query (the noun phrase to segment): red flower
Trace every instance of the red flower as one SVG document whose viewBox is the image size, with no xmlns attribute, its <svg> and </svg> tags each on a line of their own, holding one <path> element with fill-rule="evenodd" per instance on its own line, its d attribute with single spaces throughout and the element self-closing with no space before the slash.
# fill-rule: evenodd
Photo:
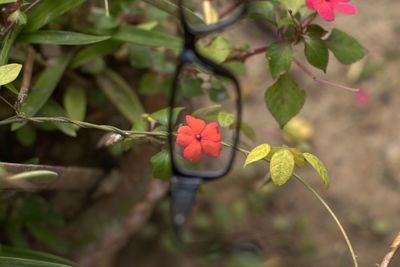
<svg viewBox="0 0 400 267">
<path fill-rule="evenodd" d="M 176 141 L 178 145 L 184 148 L 183 157 L 188 160 L 194 162 L 200 161 L 202 157 L 202 153 L 204 153 L 208 156 L 214 158 L 219 156 L 222 148 L 221 143 L 221 136 L 218 127 L 218 123 L 214 122 L 207 124 L 202 119 L 198 119 L 187 114 L 186 118 L 187 126 L 181 126 L 178 130 L 177 140 Z"/>
<path fill-rule="evenodd" d="M 306 0 L 307 7 L 312 10 L 316 10 L 317 11 L 319 16 L 327 21 L 332 21 L 335 19 L 335 15 L 334 10 L 336 10 L 342 13 L 347 14 L 353 14 L 357 13 L 357 8 L 351 4 L 347 3 L 350 0 Z"/>
</svg>

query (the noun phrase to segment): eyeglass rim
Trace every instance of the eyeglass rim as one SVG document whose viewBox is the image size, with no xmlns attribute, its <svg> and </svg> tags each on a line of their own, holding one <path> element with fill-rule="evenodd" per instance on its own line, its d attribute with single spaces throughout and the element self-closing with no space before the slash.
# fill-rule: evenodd
<svg viewBox="0 0 400 267">
<path fill-rule="evenodd" d="M 184 48 L 181 54 L 179 63 L 176 70 L 172 86 L 169 105 L 170 109 L 168 121 L 168 139 L 170 150 L 169 148 L 172 171 L 172 175 L 187 178 L 203 178 L 204 181 L 216 179 L 226 175 L 232 168 L 236 155 L 235 148 L 239 142 L 241 120 L 242 114 L 242 102 L 240 84 L 236 77 L 227 69 L 213 62 L 199 54 L 197 50 Z M 178 83 L 180 73 L 184 66 L 191 63 L 195 63 L 198 64 L 217 75 L 228 79 L 232 81 L 234 85 L 236 96 L 236 107 L 237 111 L 236 113 L 237 117 L 234 131 L 235 131 L 232 144 L 232 151 L 229 160 L 223 169 L 216 171 L 206 171 L 200 172 L 184 170 L 176 164 L 173 147 L 174 146 L 173 125 L 172 121 L 173 113 L 173 108 L 175 104 L 175 99 Z"/>
</svg>

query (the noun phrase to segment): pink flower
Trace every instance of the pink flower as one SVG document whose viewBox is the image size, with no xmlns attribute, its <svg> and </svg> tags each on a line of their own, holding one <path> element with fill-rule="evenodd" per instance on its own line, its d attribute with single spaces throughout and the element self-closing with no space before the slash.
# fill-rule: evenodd
<svg viewBox="0 0 400 267">
<path fill-rule="evenodd" d="M 186 118 L 187 126 L 181 126 L 178 130 L 177 138 L 176 143 L 183 148 L 184 148 L 183 157 L 188 160 L 194 162 L 200 161 L 203 153 L 210 157 L 215 158 L 219 156 L 222 148 L 221 141 L 221 135 L 218 128 L 218 123 L 214 122 L 206 124 L 204 120 L 200 119 L 187 115 Z"/>
<path fill-rule="evenodd" d="M 328 21 L 333 21 L 335 18 L 335 14 L 334 10 L 346 14 L 353 14 L 357 13 L 357 8 L 351 4 L 347 3 L 350 0 L 306 0 L 307 7 L 312 10 L 316 10 L 319 16 L 325 20 Z"/>
<path fill-rule="evenodd" d="M 368 103 L 370 99 L 370 95 L 367 91 L 363 90 L 359 90 L 355 96 L 355 103 L 360 106 L 362 106 Z"/>
</svg>

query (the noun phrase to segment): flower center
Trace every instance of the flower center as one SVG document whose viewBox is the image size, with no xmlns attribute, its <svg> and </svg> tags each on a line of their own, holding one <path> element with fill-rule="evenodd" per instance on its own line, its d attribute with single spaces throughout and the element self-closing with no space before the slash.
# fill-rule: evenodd
<svg viewBox="0 0 400 267">
<path fill-rule="evenodd" d="M 201 141 L 202 137 L 200 134 L 198 134 L 195 136 L 196 140 Z"/>
</svg>

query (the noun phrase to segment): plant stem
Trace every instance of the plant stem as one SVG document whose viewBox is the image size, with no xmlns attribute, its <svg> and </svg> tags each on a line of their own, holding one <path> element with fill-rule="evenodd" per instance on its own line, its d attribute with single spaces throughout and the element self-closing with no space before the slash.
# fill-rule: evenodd
<svg viewBox="0 0 400 267">
<path fill-rule="evenodd" d="M 381 267 L 388 267 L 396 253 L 400 248 L 400 232 L 399 232 L 394 240 L 391 245 L 390 251 L 387 253 L 382 261 L 382 263 L 378 266 Z"/>
<path fill-rule="evenodd" d="M 346 244 L 347 245 L 353 260 L 354 267 L 358 267 L 359 265 L 358 264 L 357 257 L 355 253 L 350 240 L 340 221 L 329 205 L 327 203 L 318 193 L 314 188 L 310 185 L 299 175 L 293 172 L 293 176 L 299 181 L 315 196 L 328 212 L 331 216 L 340 230 L 342 235 L 345 240 Z M 239 147 L 234 147 L 232 144 L 224 142 L 220 142 L 225 146 L 235 148 L 236 150 L 241 152 L 245 155 L 247 155 L 251 152 L 247 150 Z M 265 158 L 264 161 L 270 162 L 269 161 L 269 160 Z"/>
<path fill-rule="evenodd" d="M 329 213 L 333 219 L 340 230 L 344 238 L 349 250 L 352 257 L 353 263 L 355 267 L 356 267 L 360 266 L 358 264 L 357 257 L 355 253 L 349 238 L 340 221 L 337 217 L 333 211 L 323 198 L 318 194 L 318 192 L 309 185 L 302 177 L 295 173 L 292 175 L 300 182 L 316 197 Z"/>
<path fill-rule="evenodd" d="M 109 7 L 109 5 L 108 0 L 104 0 L 105 15 L 108 17 L 110 16 Z"/>
</svg>

